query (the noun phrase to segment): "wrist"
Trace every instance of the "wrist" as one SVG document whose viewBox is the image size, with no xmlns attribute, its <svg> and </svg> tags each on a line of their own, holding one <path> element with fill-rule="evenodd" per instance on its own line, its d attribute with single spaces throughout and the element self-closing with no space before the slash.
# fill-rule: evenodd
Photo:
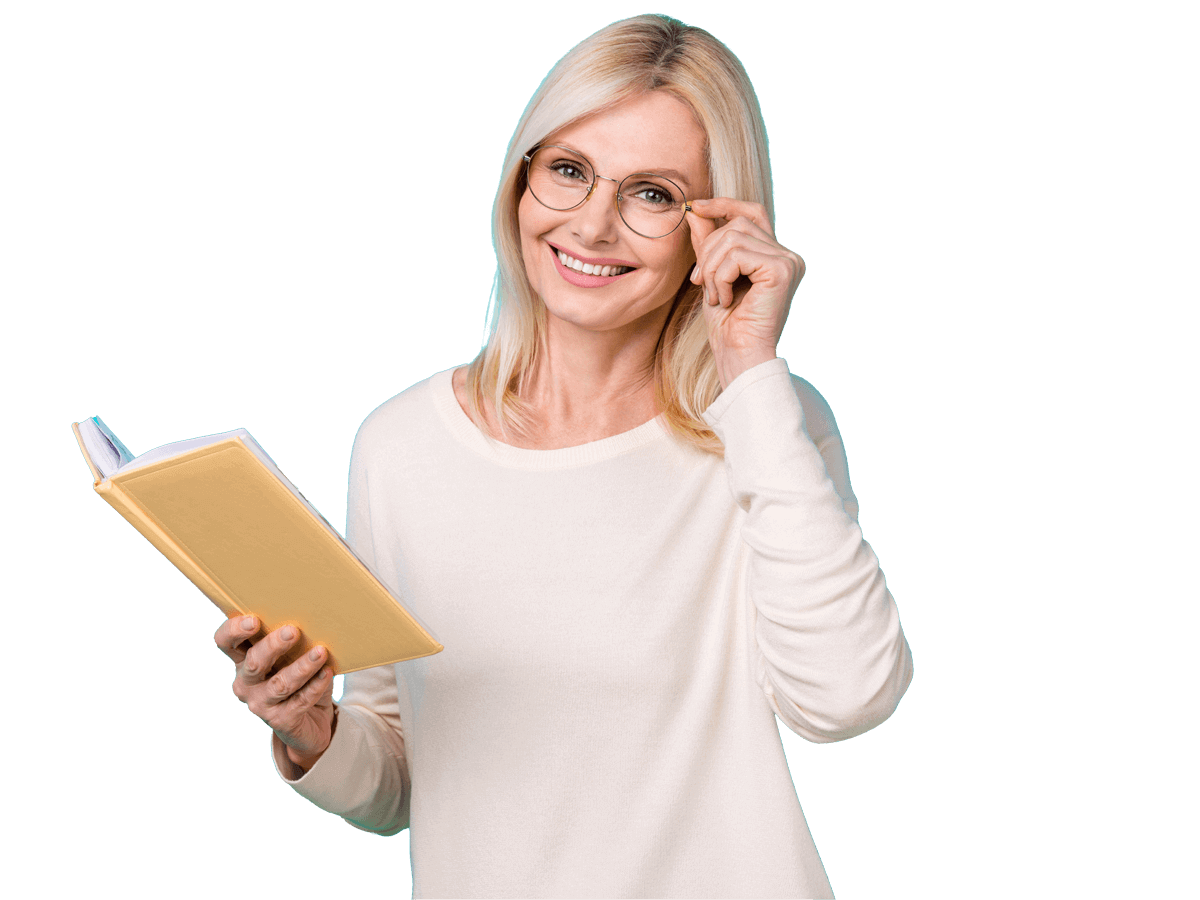
<svg viewBox="0 0 1200 900">
<path fill-rule="evenodd" d="M 750 369 L 777 357 L 775 350 L 762 350 L 725 354 L 717 359 L 718 376 L 723 390 L 727 389 L 730 384 L 739 376 Z"/>
<path fill-rule="evenodd" d="M 295 766 L 306 773 L 323 755 L 331 743 L 336 729 L 338 717 L 338 707 L 334 703 L 330 731 L 329 740 L 323 749 L 315 753 L 307 754 L 287 745 L 284 747 L 288 760 Z"/>
</svg>

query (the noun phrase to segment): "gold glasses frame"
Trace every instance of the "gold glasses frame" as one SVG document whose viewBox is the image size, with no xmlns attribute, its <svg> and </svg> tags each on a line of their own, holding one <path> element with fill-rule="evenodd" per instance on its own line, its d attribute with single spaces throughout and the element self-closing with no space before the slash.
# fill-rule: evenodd
<svg viewBox="0 0 1200 900">
<path fill-rule="evenodd" d="M 558 211 L 568 211 L 582 206 L 593 194 L 599 180 L 605 180 L 618 185 L 614 200 L 620 220 L 633 232 L 648 239 L 660 239 L 668 236 L 678 229 L 686 219 L 686 215 L 692 208 L 682 188 L 668 177 L 650 172 L 639 172 L 633 173 L 620 180 L 600 175 L 590 160 L 576 149 L 564 145 L 544 144 L 533 147 L 523 157 L 525 165 L 525 183 L 531 194 L 544 207 Z M 533 158 L 540 150 L 555 148 L 567 151 L 579 157 L 591 170 L 593 176 L 592 181 L 582 199 L 572 206 L 560 208 L 551 206 L 536 195 L 530 183 L 529 170 Z M 621 210 L 622 188 L 627 181 L 642 176 L 649 176 L 666 182 L 678 191 L 679 196 L 684 197 L 679 206 L 683 214 L 673 228 L 664 234 L 656 236 L 650 236 L 636 230 L 625 218 Z"/>
</svg>

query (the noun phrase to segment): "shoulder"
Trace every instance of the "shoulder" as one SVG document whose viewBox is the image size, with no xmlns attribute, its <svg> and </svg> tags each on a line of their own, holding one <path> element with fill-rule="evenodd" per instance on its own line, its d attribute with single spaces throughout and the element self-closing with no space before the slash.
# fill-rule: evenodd
<svg viewBox="0 0 1200 900">
<path fill-rule="evenodd" d="M 452 373 L 452 386 L 456 401 L 466 413 L 468 406 L 466 383 L 467 366 L 461 366 L 454 369 Z"/>
<path fill-rule="evenodd" d="M 364 419 L 356 435 L 353 452 L 356 457 L 372 457 L 381 453 L 390 454 L 413 442 L 427 440 L 436 420 L 436 409 L 430 395 L 439 380 L 448 377 L 444 370 L 414 384 L 380 404 Z"/>
</svg>

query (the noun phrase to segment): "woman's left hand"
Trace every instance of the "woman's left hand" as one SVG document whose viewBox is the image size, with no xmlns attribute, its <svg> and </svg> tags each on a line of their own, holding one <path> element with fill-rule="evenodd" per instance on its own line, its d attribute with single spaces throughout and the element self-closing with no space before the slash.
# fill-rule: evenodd
<svg viewBox="0 0 1200 900">
<path fill-rule="evenodd" d="M 691 201 L 692 210 L 687 215 L 697 262 L 691 281 L 704 286 L 704 311 L 722 388 L 726 388 L 741 373 L 776 356 L 776 348 L 790 309 L 791 300 L 806 270 L 802 258 L 776 242 L 763 205 L 726 198 Z"/>
</svg>

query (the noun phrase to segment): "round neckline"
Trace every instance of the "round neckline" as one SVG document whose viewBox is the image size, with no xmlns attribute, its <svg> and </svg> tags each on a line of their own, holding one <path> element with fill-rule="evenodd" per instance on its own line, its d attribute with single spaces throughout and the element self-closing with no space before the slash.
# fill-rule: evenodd
<svg viewBox="0 0 1200 900">
<path fill-rule="evenodd" d="M 629 431 L 577 446 L 545 450 L 519 448 L 486 436 L 459 405 L 453 389 L 453 373 L 462 366 L 455 366 L 430 377 L 430 396 L 440 416 L 456 438 L 475 453 L 499 464 L 522 469 L 553 469 L 577 467 L 608 459 L 666 437 L 669 433 L 661 414 Z"/>
</svg>

